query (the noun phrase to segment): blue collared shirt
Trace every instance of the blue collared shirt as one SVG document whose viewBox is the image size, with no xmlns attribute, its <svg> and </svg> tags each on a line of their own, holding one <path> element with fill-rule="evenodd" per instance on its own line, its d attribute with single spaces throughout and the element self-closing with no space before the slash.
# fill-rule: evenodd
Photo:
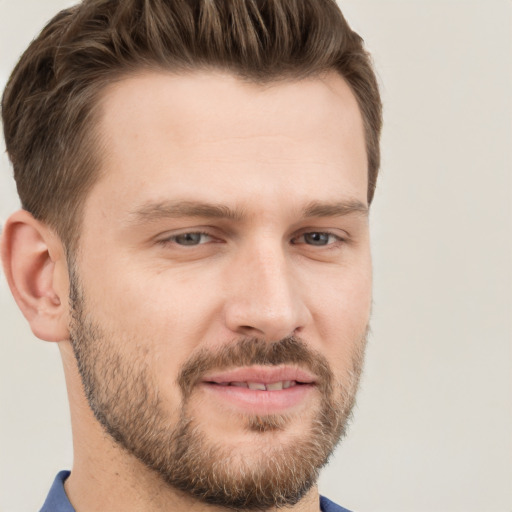
<svg viewBox="0 0 512 512">
<path fill-rule="evenodd" d="M 60 471 L 56 477 L 51 488 L 44 504 L 40 512 L 76 512 L 69 501 L 64 488 L 64 483 L 70 473 L 69 471 Z M 351 512 L 346 509 L 339 506 L 322 496 L 320 499 L 320 508 L 322 512 Z"/>
<path fill-rule="evenodd" d="M 62 471 L 57 474 L 44 504 L 40 512 L 76 512 L 69 501 L 64 488 L 64 483 L 70 473 L 69 471 Z"/>
</svg>

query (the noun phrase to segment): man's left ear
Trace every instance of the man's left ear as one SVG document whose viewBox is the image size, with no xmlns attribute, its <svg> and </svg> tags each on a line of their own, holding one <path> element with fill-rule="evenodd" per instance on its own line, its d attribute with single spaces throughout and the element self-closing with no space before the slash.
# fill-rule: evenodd
<svg viewBox="0 0 512 512">
<path fill-rule="evenodd" d="M 2 237 L 1 254 L 4 271 L 12 293 L 21 311 L 28 321 L 35 336 L 46 341 L 61 341 L 69 338 L 68 321 L 68 304 L 69 282 L 64 248 L 59 238 L 49 227 L 35 219 L 31 214 L 24 210 L 20 210 L 11 215 L 4 225 Z"/>
</svg>

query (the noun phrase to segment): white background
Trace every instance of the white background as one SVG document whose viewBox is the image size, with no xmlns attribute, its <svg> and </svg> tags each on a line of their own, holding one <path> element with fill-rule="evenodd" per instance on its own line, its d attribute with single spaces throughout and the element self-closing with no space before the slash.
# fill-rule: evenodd
<svg viewBox="0 0 512 512">
<path fill-rule="evenodd" d="M 343 505 L 361 512 L 456 512 L 512 512 L 512 340 L 512 183 L 512 2 L 505 0 L 339 0 L 353 28 L 361 32 L 374 55 L 382 87 L 385 109 L 382 172 L 372 213 L 375 283 L 373 329 L 359 402 L 349 434 L 321 478 L 320 491 Z M 57 471 L 72 465 L 71 439 L 64 382 L 57 347 L 34 339 L 10 296 L 4 277 L 0 276 L 0 512 L 37 511 Z M 49 17 L 70 3 L 63 0 L 0 0 L 0 81 L 2 86 L 21 52 Z M 18 206 L 7 157 L 0 156 L 0 220 Z"/>
</svg>

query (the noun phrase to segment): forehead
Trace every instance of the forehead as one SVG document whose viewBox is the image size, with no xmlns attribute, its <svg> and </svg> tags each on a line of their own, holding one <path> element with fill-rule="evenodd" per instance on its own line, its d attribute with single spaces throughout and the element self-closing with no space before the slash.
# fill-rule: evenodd
<svg viewBox="0 0 512 512">
<path fill-rule="evenodd" d="M 366 201 L 367 167 L 363 123 L 356 99 L 346 82 L 335 72 L 299 81 L 286 80 L 263 85 L 243 81 L 229 74 L 218 72 L 196 72 L 188 74 L 175 74 L 160 72 L 144 72 L 121 80 L 108 88 L 102 98 L 99 128 L 104 147 L 101 176 L 95 188 L 117 190 L 116 201 L 124 198 L 128 202 L 143 202 L 151 197 L 171 195 L 195 200 L 215 193 L 220 200 L 236 197 L 242 202 L 250 200 L 256 190 L 263 196 L 275 198 L 276 189 L 295 191 L 300 195 L 313 188 L 326 189 L 327 183 L 338 192 Z"/>
<path fill-rule="evenodd" d="M 198 122 L 205 127 L 205 132 L 213 121 L 216 128 L 248 135 L 256 134 L 262 128 L 267 134 L 279 133 L 283 128 L 290 129 L 289 121 L 294 120 L 305 122 L 310 126 L 315 123 L 327 124 L 331 128 L 339 129 L 361 120 L 355 97 L 346 81 L 335 71 L 301 80 L 282 80 L 265 83 L 257 83 L 243 80 L 231 74 L 218 71 L 198 71 L 185 74 L 177 74 L 153 71 L 142 71 L 114 83 L 106 88 L 102 100 L 103 111 L 102 126 L 105 132 L 118 131 L 120 124 L 129 129 L 132 114 L 137 113 L 139 122 L 171 121 L 166 114 L 172 112 L 182 134 L 186 134 L 191 127 L 197 135 Z M 331 125 L 336 114 L 341 114 L 347 122 Z M 296 124 L 298 134 L 301 126 Z"/>
</svg>

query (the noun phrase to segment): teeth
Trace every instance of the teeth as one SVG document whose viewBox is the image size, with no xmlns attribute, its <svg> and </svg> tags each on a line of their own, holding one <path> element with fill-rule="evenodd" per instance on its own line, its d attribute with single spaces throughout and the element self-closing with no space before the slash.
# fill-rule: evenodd
<svg viewBox="0 0 512 512">
<path fill-rule="evenodd" d="M 254 382 L 248 382 L 247 384 L 249 389 L 254 390 L 261 390 L 263 391 L 267 389 L 265 385 L 265 384 Z"/>
<path fill-rule="evenodd" d="M 247 388 L 249 387 L 247 382 L 231 382 L 230 384 L 231 386 Z"/>
<path fill-rule="evenodd" d="M 257 390 L 266 391 L 264 390 L 273 391 L 278 391 L 292 387 L 296 385 L 296 381 L 286 380 L 288 381 L 280 381 L 272 383 L 266 384 L 261 383 L 257 382 L 249 382 L 239 381 L 227 383 L 222 383 L 221 385 L 227 385 L 236 387 L 247 388 L 253 390 Z"/>
</svg>

